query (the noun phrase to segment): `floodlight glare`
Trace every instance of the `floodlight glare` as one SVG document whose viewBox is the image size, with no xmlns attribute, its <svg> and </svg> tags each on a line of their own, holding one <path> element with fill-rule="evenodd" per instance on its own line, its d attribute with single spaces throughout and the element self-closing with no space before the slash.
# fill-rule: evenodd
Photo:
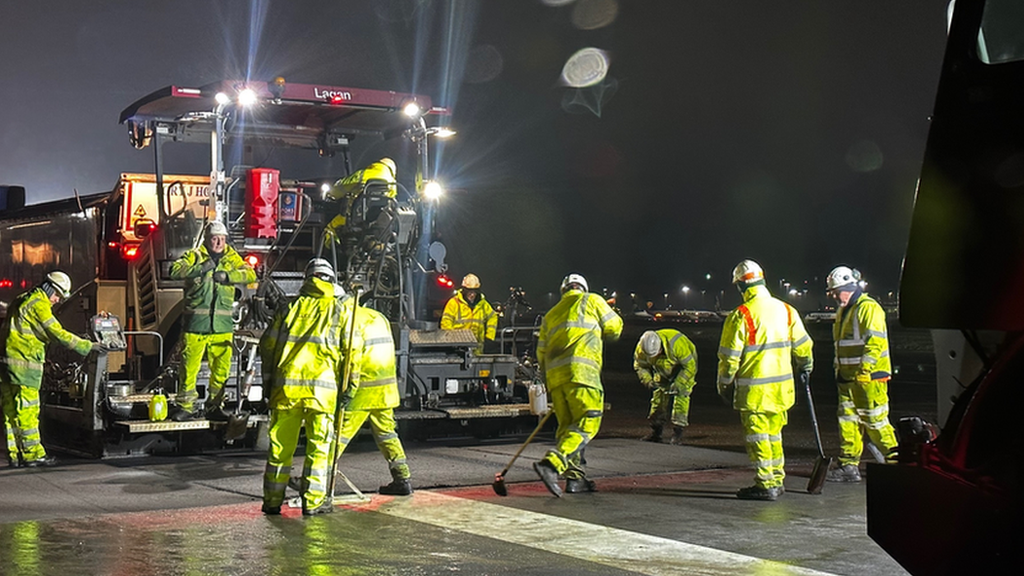
<svg viewBox="0 0 1024 576">
<path fill-rule="evenodd" d="M 323 183 L 320 188 L 322 193 L 326 195 L 331 189 L 331 185 L 328 183 Z"/>
<path fill-rule="evenodd" d="M 444 188 L 437 182 L 432 180 L 425 183 L 423 193 L 426 198 L 431 200 L 435 200 L 444 194 Z"/>
<path fill-rule="evenodd" d="M 434 129 L 433 134 L 436 138 L 442 139 L 446 139 L 454 136 L 457 132 L 447 127 L 438 127 Z"/>
<path fill-rule="evenodd" d="M 410 102 L 403 107 L 403 113 L 411 118 L 417 118 L 422 114 L 422 110 L 419 105 L 415 102 Z"/>
<path fill-rule="evenodd" d="M 218 92 L 215 96 L 215 101 L 220 105 L 226 105 L 230 102 L 230 98 L 226 93 L 222 92 Z"/>
<path fill-rule="evenodd" d="M 238 97 L 238 103 L 243 106 L 250 106 L 257 101 L 257 95 L 255 91 L 249 88 L 245 88 L 239 92 Z"/>
</svg>

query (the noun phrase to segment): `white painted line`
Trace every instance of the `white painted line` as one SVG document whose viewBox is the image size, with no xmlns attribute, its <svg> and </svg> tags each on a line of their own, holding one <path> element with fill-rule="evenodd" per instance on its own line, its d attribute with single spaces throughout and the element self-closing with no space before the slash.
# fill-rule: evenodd
<svg viewBox="0 0 1024 576">
<path fill-rule="evenodd" d="M 397 499 L 381 504 L 377 511 L 392 516 L 525 546 L 616 568 L 654 576 L 665 576 L 682 574 L 714 576 L 754 574 L 776 576 L 789 575 L 834 576 L 828 573 L 626 530 L 617 529 L 499 505 L 419 490 L 410 498 Z"/>
</svg>

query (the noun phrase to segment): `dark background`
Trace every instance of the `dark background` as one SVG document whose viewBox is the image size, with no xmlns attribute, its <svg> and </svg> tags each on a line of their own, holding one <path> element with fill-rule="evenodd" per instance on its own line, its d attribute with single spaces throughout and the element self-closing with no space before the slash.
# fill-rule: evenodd
<svg viewBox="0 0 1024 576">
<path fill-rule="evenodd" d="M 425 93 L 452 109 L 451 123 L 460 134 L 437 155 L 438 176 L 454 191 L 443 200 L 439 223 L 454 276 L 477 272 L 491 300 L 504 300 L 509 285 L 523 285 L 536 307 L 545 308 L 566 272 L 583 272 L 594 291 L 636 292 L 641 299 L 681 307 L 714 307 L 712 295 L 724 289 L 726 309 L 736 303 L 727 276 L 738 260 L 751 257 L 765 266 L 773 290 L 785 279 L 810 293 L 793 301 L 805 310 L 820 307 L 824 274 L 842 262 L 863 269 L 870 291 L 884 295 L 896 287 L 945 39 L 945 2 L 872 0 L 855 2 L 702 0 L 579 0 L 554 8 L 536 0 L 232 1 L 0 1 L 0 183 L 25 185 L 30 203 L 111 189 L 120 172 L 152 171 L 152 152 L 133 150 L 116 116 L 131 102 L 167 84 L 196 86 L 226 78 L 270 79 L 280 74 L 291 81 Z M 566 58 L 583 47 L 598 47 L 610 56 L 610 73 L 600 85 L 576 90 L 558 82 Z M 208 173 L 208 150 L 201 146 L 168 157 L 182 172 Z M 357 165 L 377 159 L 379 150 L 369 145 L 356 154 Z M 314 164 L 304 171 L 338 173 L 338 164 Z M 400 179 L 411 180 L 412 168 L 400 158 Z M 611 14 L 606 26 L 580 29 Z"/>
</svg>

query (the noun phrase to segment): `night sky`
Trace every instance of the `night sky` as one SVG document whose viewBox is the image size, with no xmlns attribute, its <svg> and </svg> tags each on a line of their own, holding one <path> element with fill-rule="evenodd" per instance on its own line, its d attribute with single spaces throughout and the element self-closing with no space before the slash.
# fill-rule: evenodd
<svg viewBox="0 0 1024 576">
<path fill-rule="evenodd" d="M 874 293 L 896 289 L 945 41 L 945 1 L 576 0 L 554 8 L 538 0 L 441 1 L 427 0 L 224 2 L 192 1 L 0 1 L 0 183 L 25 185 L 29 203 L 109 190 L 123 171 L 152 172 L 152 152 L 133 150 L 116 118 L 123 108 L 144 95 L 169 84 L 197 86 L 222 79 L 247 77 L 424 93 L 453 110 L 451 123 L 460 133 L 439 154 L 438 177 L 455 190 L 443 200 L 439 223 L 454 277 L 477 272 L 491 301 L 503 301 L 511 284 L 524 286 L 539 307 L 568 271 L 584 273 L 594 290 L 636 291 L 661 304 L 666 291 L 675 306 L 683 305 L 681 286 L 691 286 L 686 306 L 700 306 L 698 292 L 727 289 L 729 271 L 741 259 L 751 257 L 764 265 L 773 288 L 783 278 L 821 294 L 824 274 L 839 262 L 861 268 Z M 608 75 L 600 85 L 577 90 L 558 81 L 566 58 L 586 46 L 602 49 L 611 60 Z M 208 149 L 197 145 L 169 155 L 172 172 L 208 173 Z M 356 149 L 357 164 L 380 157 L 380 145 Z M 338 163 L 321 164 L 312 152 L 316 175 L 338 174 Z M 413 166 L 399 157 L 399 178 L 412 184 Z M 282 177 L 307 177 L 279 164 L 270 155 L 265 165 L 283 169 Z"/>
</svg>

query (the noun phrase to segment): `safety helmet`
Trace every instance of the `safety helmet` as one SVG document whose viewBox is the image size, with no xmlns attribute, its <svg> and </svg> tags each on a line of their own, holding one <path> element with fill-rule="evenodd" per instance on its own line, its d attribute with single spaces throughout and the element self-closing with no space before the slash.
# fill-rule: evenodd
<svg viewBox="0 0 1024 576">
<path fill-rule="evenodd" d="M 826 280 L 827 291 L 838 290 L 845 288 L 853 291 L 860 278 L 859 272 L 846 266 L 836 266 L 829 274 Z"/>
<path fill-rule="evenodd" d="M 391 175 L 393 177 L 397 177 L 397 170 L 395 162 L 391 158 L 385 157 L 377 162 L 386 166 L 390 169 Z"/>
<path fill-rule="evenodd" d="M 478 277 L 474 274 L 470 273 L 465 276 L 462 280 L 461 285 L 462 288 L 471 289 L 480 289 L 480 281 Z"/>
<path fill-rule="evenodd" d="M 732 283 L 750 283 L 755 281 L 764 279 L 764 272 L 760 265 L 752 260 L 747 259 L 742 261 L 733 269 Z"/>
<path fill-rule="evenodd" d="M 582 275 L 574 273 L 569 273 L 563 280 L 561 286 L 561 292 L 568 290 L 571 285 L 576 284 L 580 286 L 584 292 L 589 291 L 587 281 Z"/>
<path fill-rule="evenodd" d="M 335 272 L 330 262 L 322 258 L 312 258 L 307 264 L 305 270 L 305 278 L 322 275 L 329 276 L 331 282 L 334 282 L 336 278 Z"/>
<path fill-rule="evenodd" d="M 662 349 L 662 343 L 660 338 L 656 332 L 650 330 L 643 333 L 640 339 L 640 346 L 643 353 L 652 358 L 660 354 Z"/>
<path fill-rule="evenodd" d="M 62 298 L 66 298 L 70 296 L 72 289 L 72 283 L 70 277 L 65 273 L 61 271 L 52 271 L 46 276 L 45 280 L 55 287 L 57 294 Z"/>
<path fill-rule="evenodd" d="M 205 236 L 207 239 L 214 236 L 227 236 L 228 232 L 227 228 L 224 223 L 217 221 L 212 221 L 207 227 L 205 232 Z"/>
</svg>

